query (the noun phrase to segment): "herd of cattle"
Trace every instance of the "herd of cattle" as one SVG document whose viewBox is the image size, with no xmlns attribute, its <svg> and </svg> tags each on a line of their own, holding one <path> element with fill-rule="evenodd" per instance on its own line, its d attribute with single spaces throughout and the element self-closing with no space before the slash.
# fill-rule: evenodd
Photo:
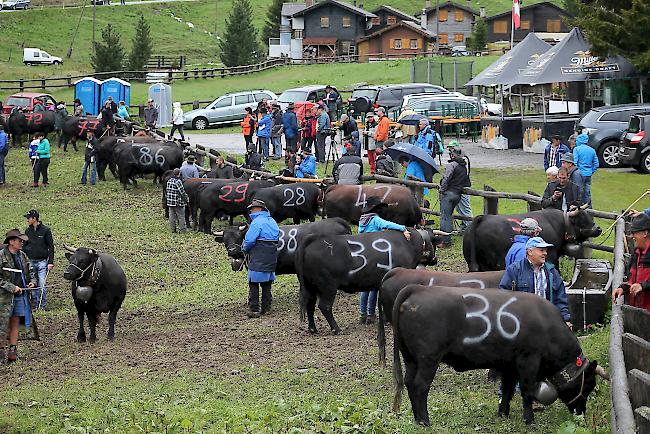
<svg viewBox="0 0 650 434">
<path fill-rule="evenodd" d="M 381 360 L 385 363 L 385 323 L 392 324 L 394 335 L 394 374 L 396 385 L 395 406 L 399 405 L 402 387 L 406 385 L 417 423 L 428 424 L 427 395 L 440 361 L 459 371 L 490 368 L 502 373 L 503 395 L 498 414 L 507 416 L 517 380 L 521 386 L 525 422 L 533 422 L 532 399 L 549 402 L 558 396 L 572 412 L 584 413 L 588 395 L 596 385 L 595 374 L 606 375 L 595 361 L 587 361 L 575 336 L 565 324 L 558 310 L 545 300 L 531 294 L 496 290 L 503 273 L 505 256 L 522 218 L 533 217 L 539 222 L 546 240 L 555 245 L 548 258 L 557 265 L 559 256 L 575 250 L 576 245 L 601 233 L 591 216 L 581 208 L 567 213 L 550 209 L 514 215 L 489 215 L 476 217 L 463 239 L 463 251 L 469 273 L 436 272 L 422 267 L 436 265 L 436 246 L 444 233 L 420 225 L 423 215 L 409 188 L 391 184 L 341 185 L 321 187 L 309 182 L 289 183 L 241 178 L 232 179 L 195 178 L 182 182 L 189 197 L 188 216 L 196 229 L 215 236 L 215 240 L 225 246 L 233 271 L 243 270 L 246 258 L 241 248 L 248 224 L 232 225 L 233 217 L 246 215 L 246 207 L 255 198 L 265 201 L 272 216 L 280 223 L 290 219 L 293 224 L 281 225 L 276 274 L 298 275 L 300 312 L 307 315 L 309 333 L 317 333 L 314 317 L 316 304 L 335 335 L 340 329 L 331 310 L 338 290 L 350 293 L 379 289 L 378 342 Z M 78 341 L 85 341 L 84 313 L 90 322 L 90 340 L 94 342 L 97 313 L 109 312 L 109 338 L 113 338 L 116 315 L 126 294 L 126 277 L 113 257 L 87 248 L 71 249 L 65 278 L 73 282 L 73 294 L 79 315 Z M 99 178 L 105 180 L 105 168 L 109 168 L 125 187 L 140 175 L 152 173 L 164 181 L 183 162 L 184 150 L 174 142 L 158 141 L 150 137 L 106 137 L 101 140 L 97 156 Z M 398 231 L 353 234 L 351 225 L 358 223 L 363 205 L 372 196 L 389 205 L 380 211 L 381 217 L 409 227 L 412 235 L 409 241 Z M 231 224 L 218 232 L 211 232 L 214 218 L 229 218 Z M 400 355 L 407 369 L 403 376 Z"/>
</svg>

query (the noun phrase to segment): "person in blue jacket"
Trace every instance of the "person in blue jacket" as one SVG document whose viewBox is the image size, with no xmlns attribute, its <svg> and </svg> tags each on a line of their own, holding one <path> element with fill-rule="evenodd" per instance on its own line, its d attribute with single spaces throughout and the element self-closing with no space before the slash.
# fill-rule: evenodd
<svg viewBox="0 0 650 434">
<path fill-rule="evenodd" d="M 571 317 L 568 306 L 564 283 L 560 274 L 553 264 L 546 262 L 548 248 L 554 245 L 545 242 L 541 237 L 532 237 L 526 244 L 526 257 L 510 265 L 507 269 L 500 283 L 499 287 L 503 289 L 533 293 L 551 302 L 560 312 L 568 327 L 572 329 Z"/>
<path fill-rule="evenodd" d="M 388 221 L 378 216 L 378 212 L 384 207 L 389 206 L 377 197 L 369 197 L 362 209 L 362 213 L 359 223 L 359 233 L 380 232 L 386 230 L 394 230 L 402 232 L 407 240 L 410 240 L 411 234 L 405 226 Z M 377 300 L 378 290 L 365 291 L 360 293 L 360 302 L 359 306 L 360 314 L 360 324 L 370 324 L 375 323 L 375 312 Z"/>
<path fill-rule="evenodd" d="M 583 178 L 583 203 L 588 204 L 590 209 L 592 207 L 591 192 L 592 177 L 599 167 L 599 161 L 595 151 L 588 143 L 588 135 L 583 133 L 576 137 L 576 145 L 573 151 L 573 155 L 575 164 L 578 168 Z"/>
<path fill-rule="evenodd" d="M 423 149 L 434 156 L 442 154 L 443 151 L 442 146 L 442 141 L 438 133 L 431 128 L 428 119 L 421 119 L 419 122 L 417 137 L 415 141 L 415 145 Z"/>
<path fill-rule="evenodd" d="M 279 228 L 276 222 L 271 216 L 266 205 L 263 201 L 254 199 L 248 207 L 252 221 L 249 227 L 242 245 L 242 251 L 249 255 L 248 270 L 249 293 L 248 304 L 249 308 L 248 317 L 256 318 L 271 311 L 272 299 L 271 287 L 275 277 L 275 270 L 277 262 L 277 247 L 279 240 Z M 260 293 L 260 284 L 262 289 L 261 310 L 259 297 Z"/>
<path fill-rule="evenodd" d="M 269 148 L 271 131 L 272 121 L 272 116 L 268 112 L 265 106 L 260 109 L 260 115 L 261 117 L 258 122 L 257 134 L 258 140 L 258 146 L 261 150 L 261 152 L 265 161 L 269 159 Z"/>
<path fill-rule="evenodd" d="M 419 162 L 414 159 L 410 159 L 405 156 L 401 156 L 398 160 L 399 164 L 405 169 L 404 179 L 409 180 L 426 182 L 424 171 Z M 424 201 L 424 197 L 429 193 L 428 188 L 425 187 L 409 186 L 413 193 L 418 204 L 422 206 Z"/>
<path fill-rule="evenodd" d="M 512 264 L 526 257 L 526 243 L 530 238 L 539 236 L 542 231 L 542 229 L 534 218 L 525 218 L 519 223 L 520 233 L 514 237 L 514 241 L 506 255 L 505 260 L 505 264 L 506 268 Z"/>
<path fill-rule="evenodd" d="M 282 124 L 286 142 L 286 146 L 287 150 L 291 150 L 295 153 L 297 150 L 297 146 L 299 131 L 297 117 L 294 111 L 295 106 L 293 102 L 290 102 L 287 107 L 286 111 L 282 114 Z"/>
<path fill-rule="evenodd" d="M 561 159 L 563 155 L 570 152 L 569 147 L 561 142 L 561 137 L 558 135 L 554 135 L 551 142 L 546 146 L 544 154 L 544 170 L 546 171 L 549 167 L 554 166 L 559 169 L 562 165 Z"/>
<path fill-rule="evenodd" d="M 316 178 L 316 159 L 309 150 L 303 150 L 303 156 L 297 155 L 301 157 L 296 161 L 297 166 L 295 170 L 295 174 L 296 178 Z"/>
</svg>

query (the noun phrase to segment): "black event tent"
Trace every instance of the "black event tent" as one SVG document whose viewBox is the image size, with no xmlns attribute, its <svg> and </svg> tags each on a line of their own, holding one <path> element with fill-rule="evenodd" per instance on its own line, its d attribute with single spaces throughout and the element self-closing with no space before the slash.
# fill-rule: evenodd
<svg viewBox="0 0 650 434">
<path fill-rule="evenodd" d="M 519 75 L 519 73 L 525 69 L 544 53 L 552 47 L 531 32 L 520 42 L 512 49 L 501 57 L 478 75 L 466 84 L 466 86 L 484 86 L 507 85 L 512 84 Z"/>
<path fill-rule="evenodd" d="M 509 84 L 527 84 L 531 85 L 555 83 L 584 81 L 602 79 L 617 79 L 628 78 L 636 76 L 636 71 L 630 62 L 620 56 L 614 56 L 603 59 L 593 55 L 590 50 L 591 46 L 580 29 L 574 28 L 562 41 L 543 54 L 533 63 L 512 80 Z"/>
</svg>

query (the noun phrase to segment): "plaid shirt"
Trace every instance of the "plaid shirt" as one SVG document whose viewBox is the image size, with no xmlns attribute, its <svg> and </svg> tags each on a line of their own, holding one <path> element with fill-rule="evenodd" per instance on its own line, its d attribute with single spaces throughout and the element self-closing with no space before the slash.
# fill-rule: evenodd
<svg viewBox="0 0 650 434">
<path fill-rule="evenodd" d="M 183 206 L 187 205 L 188 201 L 188 197 L 184 189 L 182 181 L 176 177 L 171 177 L 166 184 L 166 200 L 167 206 L 173 207 L 176 206 Z"/>
</svg>

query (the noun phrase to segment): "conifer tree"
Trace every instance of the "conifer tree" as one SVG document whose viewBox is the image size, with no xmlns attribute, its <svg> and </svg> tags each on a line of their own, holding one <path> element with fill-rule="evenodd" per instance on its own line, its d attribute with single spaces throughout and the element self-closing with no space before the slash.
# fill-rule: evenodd
<svg viewBox="0 0 650 434">
<path fill-rule="evenodd" d="M 132 48 L 128 58 L 129 69 L 133 71 L 143 71 L 152 54 L 153 42 L 150 33 L 150 27 L 143 17 L 142 13 L 136 25 L 136 33 L 133 39 Z"/>
<path fill-rule="evenodd" d="M 102 30 L 102 40 L 94 42 L 93 53 L 90 60 L 95 72 L 122 71 L 122 63 L 124 59 L 124 50 L 121 44 L 119 35 L 110 23 Z"/>
<path fill-rule="evenodd" d="M 225 31 L 219 43 L 221 52 L 220 57 L 223 63 L 227 66 L 238 66 L 252 64 L 256 62 L 260 56 L 260 50 L 257 31 L 253 25 L 252 20 L 252 9 L 249 0 L 234 0 L 233 7 L 226 21 Z"/>
</svg>

